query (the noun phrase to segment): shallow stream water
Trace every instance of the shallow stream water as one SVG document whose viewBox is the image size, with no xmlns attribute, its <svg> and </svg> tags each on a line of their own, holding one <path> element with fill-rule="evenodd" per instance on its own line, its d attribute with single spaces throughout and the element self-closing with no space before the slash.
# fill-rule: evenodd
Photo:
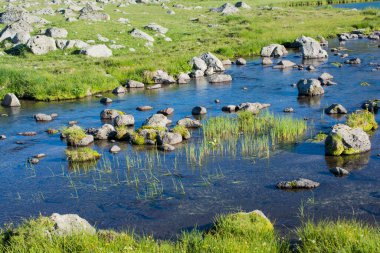
<svg viewBox="0 0 380 253">
<path fill-rule="evenodd" d="M 345 117 L 335 118 L 324 114 L 323 109 L 333 103 L 341 103 L 351 112 L 359 108 L 364 100 L 380 97 L 380 71 L 372 71 L 371 63 L 380 63 L 380 49 L 377 43 L 365 39 L 349 41 L 345 45 L 351 57 L 360 57 L 363 64 L 339 68 L 330 63 L 345 61 L 329 52 L 329 60 L 312 63 L 318 67 L 312 72 L 291 69 L 283 71 L 261 66 L 259 58 L 251 59 L 246 66 L 231 66 L 226 72 L 233 76 L 233 83 L 223 85 L 211 85 L 204 79 L 193 81 L 187 85 L 175 85 L 152 91 L 132 91 L 122 96 L 107 95 L 115 101 L 107 107 L 99 103 L 99 99 L 94 97 L 75 101 L 46 103 L 22 101 L 21 109 L 0 108 L 0 113 L 10 115 L 0 118 L 0 134 L 5 134 L 8 138 L 0 142 L 1 161 L 0 166 L 0 223 L 18 222 L 25 218 L 57 213 L 77 213 L 99 228 L 128 229 L 140 234 L 152 233 L 159 238 L 171 238 L 182 230 L 210 225 L 215 215 L 239 210 L 250 211 L 259 208 L 273 221 L 278 229 L 285 232 L 299 224 L 300 209 L 303 205 L 306 214 L 317 219 L 327 218 L 352 217 L 372 223 L 380 222 L 380 130 L 372 136 L 372 151 L 358 156 L 337 158 L 324 157 L 324 144 L 303 141 L 298 144 L 279 148 L 268 158 L 247 157 L 238 155 L 209 156 L 201 166 L 190 164 L 183 155 L 185 148 L 200 137 L 199 129 L 194 131 L 192 140 L 181 145 L 175 152 L 167 154 L 140 148 L 124 143 L 117 143 L 123 149 L 118 155 L 111 155 L 108 151 L 113 144 L 107 141 L 98 141 L 92 147 L 104 155 L 96 167 L 87 169 L 69 166 L 65 156 L 66 143 L 60 140 L 59 135 L 48 135 L 45 130 L 65 126 L 71 120 L 77 120 L 81 127 L 98 127 L 102 125 L 99 115 L 104 108 L 118 109 L 134 115 L 137 127 L 155 111 L 168 107 L 176 108 L 171 118 L 174 122 L 190 114 L 193 106 L 201 105 L 208 109 L 207 117 L 222 115 L 221 106 L 246 102 L 271 103 L 270 111 L 281 116 L 285 107 L 295 108 L 294 118 L 308 118 L 309 130 L 304 140 L 321 131 L 328 131 L 332 125 L 345 121 Z M 325 95 L 319 98 L 297 99 L 297 89 L 290 85 L 302 78 L 315 78 L 324 72 L 331 73 L 338 85 L 325 87 Z M 277 181 L 294 179 L 299 177 L 308 178 L 322 183 L 318 189 L 307 191 L 288 192 L 275 189 Z M 48 123 L 36 123 L 31 116 L 38 113 L 58 113 L 59 117 Z M 348 177 L 338 178 L 329 173 L 329 167 L 343 166 L 352 172 Z M 47 157 L 34 166 L 27 164 L 27 158 L 39 153 L 46 153 Z M 289 53 L 286 58 L 297 63 L 303 62 L 300 53 Z M 153 111 L 139 112 L 134 109 L 141 105 L 150 105 L 154 107 Z M 38 135 L 31 137 L 17 136 L 17 132 L 36 131 Z M 126 157 L 136 163 L 128 170 Z M 330 41 L 330 48 L 338 46 L 338 41 Z M 368 82 L 370 86 L 360 86 L 361 82 Z M 221 104 L 215 104 L 214 99 L 220 99 Z M 375 117 L 380 123 L 380 115 Z"/>
</svg>

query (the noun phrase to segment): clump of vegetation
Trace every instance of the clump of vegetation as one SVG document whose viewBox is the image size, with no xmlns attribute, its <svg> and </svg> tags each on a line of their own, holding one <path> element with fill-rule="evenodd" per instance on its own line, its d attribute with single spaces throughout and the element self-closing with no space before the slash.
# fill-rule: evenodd
<svg viewBox="0 0 380 253">
<path fill-rule="evenodd" d="M 132 144 L 137 145 L 143 145 L 145 144 L 145 140 L 144 136 L 141 135 L 135 132 L 133 133 L 131 133 L 131 140 Z"/>
<path fill-rule="evenodd" d="M 70 162 L 83 162 L 94 161 L 100 158 L 101 156 L 98 152 L 88 147 L 84 147 L 84 148 L 73 149 L 69 149 L 65 151 L 67 158 Z"/>
<path fill-rule="evenodd" d="M 72 145 L 74 145 L 78 143 L 84 138 L 86 137 L 86 132 L 81 128 L 77 126 L 71 126 L 73 127 L 64 128 L 61 132 L 63 137 L 64 136 L 66 138 L 68 143 Z"/>
<path fill-rule="evenodd" d="M 172 130 L 173 133 L 177 133 L 181 135 L 184 139 L 188 139 L 190 137 L 190 133 L 188 129 L 184 126 L 178 125 L 176 125 Z"/>
<path fill-rule="evenodd" d="M 118 140 L 124 140 L 128 138 L 130 133 L 133 131 L 127 128 L 129 127 L 123 125 L 121 126 L 117 126 L 115 127 L 116 133 L 115 139 L 116 138 Z"/>
<path fill-rule="evenodd" d="M 301 240 L 302 243 L 299 247 L 299 252 L 341 252 L 377 252 L 380 247 L 380 232 L 379 228 L 370 227 L 358 221 L 339 220 L 335 222 L 331 221 L 321 221 L 316 225 L 312 222 L 307 222 L 297 229 L 297 234 Z"/>
<path fill-rule="evenodd" d="M 140 133 L 143 130 L 153 130 L 162 132 L 166 131 L 166 128 L 165 127 L 157 126 L 151 126 L 145 125 L 147 126 L 143 126 L 141 127 L 136 131 Z"/>
<path fill-rule="evenodd" d="M 348 115 L 347 120 L 347 125 L 353 128 L 361 128 L 366 132 L 370 131 L 375 130 L 379 127 L 375 119 L 374 114 L 366 110 L 361 110 Z"/>
<path fill-rule="evenodd" d="M 363 86 L 369 86 L 371 85 L 367 82 L 361 82 L 360 85 Z"/>
<path fill-rule="evenodd" d="M 317 143 L 325 141 L 328 136 L 326 133 L 320 132 L 311 139 L 309 141 Z"/>
</svg>

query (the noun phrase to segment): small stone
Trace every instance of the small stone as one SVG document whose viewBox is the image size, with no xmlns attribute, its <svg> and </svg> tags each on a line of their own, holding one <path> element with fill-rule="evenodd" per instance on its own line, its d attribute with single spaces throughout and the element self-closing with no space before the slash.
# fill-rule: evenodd
<svg viewBox="0 0 380 253">
<path fill-rule="evenodd" d="M 162 151 L 168 152 L 176 150 L 175 149 L 175 147 L 169 144 L 164 144 L 159 146 L 158 145 L 158 149 Z"/>
<path fill-rule="evenodd" d="M 27 161 L 31 164 L 35 164 L 39 163 L 40 160 L 36 158 L 32 158 Z"/>
<path fill-rule="evenodd" d="M 114 94 L 122 94 L 126 93 L 126 89 L 122 86 L 120 86 L 116 88 L 112 91 Z"/>
<path fill-rule="evenodd" d="M 68 125 L 70 125 L 70 126 L 78 124 L 78 121 L 70 121 L 69 120 Z"/>
<path fill-rule="evenodd" d="M 293 113 L 294 111 L 295 110 L 291 107 L 288 107 L 284 109 L 283 112 L 288 113 Z"/>
<path fill-rule="evenodd" d="M 34 114 L 34 119 L 37 121 L 52 121 L 53 119 L 54 118 L 50 115 L 39 113 L 35 115 Z"/>
<path fill-rule="evenodd" d="M 219 99 L 215 99 L 214 102 L 216 103 L 220 103 L 220 100 Z"/>
<path fill-rule="evenodd" d="M 111 99 L 107 97 L 104 97 L 100 99 L 100 103 L 107 104 L 112 103 L 112 99 Z"/>
<path fill-rule="evenodd" d="M 309 66 L 308 67 L 307 65 L 306 70 L 311 71 L 315 70 L 316 68 L 312 65 Z"/>
<path fill-rule="evenodd" d="M 121 148 L 119 146 L 115 145 L 111 147 L 110 152 L 113 153 L 117 153 L 121 151 Z"/>
<path fill-rule="evenodd" d="M 236 65 L 246 65 L 247 63 L 245 59 L 243 58 L 238 58 L 236 61 Z"/>
<path fill-rule="evenodd" d="M 264 57 L 263 59 L 262 57 L 262 65 L 272 65 L 273 64 L 272 60 L 268 57 Z"/>
<path fill-rule="evenodd" d="M 157 113 L 162 114 L 166 116 L 171 115 L 174 113 L 174 108 L 168 107 L 170 108 L 166 108 L 158 111 Z"/>
<path fill-rule="evenodd" d="M 46 157 L 46 154 L 42 153 L 38 154 L 33 157 L 39 159 Z"/>
<path fill-rule="evenodd" d="M 154 84 L 156 85 L 147 86 L 146 89 L 149 90 L 159 89 L 163 86 L 160 84 Z"/>
<path fill-rule="evenodd" d="M 340 167 L 335 167 L 333 168 L 332 169 L 331 167 L 330 172 L 336 176 L 345 176 L 349 174 L 349 170 L 348 172 L 347 170 Z"/>
<path fill-rule="evenodd" d="M 320 186 L 320 183 L 312 181 L 312 180 L 302 178 L 298 178 L 298 179 L 291 181 L 284 181 L 280 182 L 275 186 L 280 189 L 310 189 L 315 188 Z"/>
<path fill-rule="evenodd" d="M 0 140 L 5 140 L 7 137 L 4 135 L 0 135 Z"/>
<path fill-rule="evenodd" d="M 207 113 L 207 109 L 205 107 L 199 106 L 197 106 L 192 109 L 192 114 L 195 115 L 203 115 Z"/>
<path fill-rule="evenodd" d="M 153 107 L 151 106 L 140 106 L 136 108 L 136 110 L 141 111 L 148 111 L 153 109 Z"/>
</svg>

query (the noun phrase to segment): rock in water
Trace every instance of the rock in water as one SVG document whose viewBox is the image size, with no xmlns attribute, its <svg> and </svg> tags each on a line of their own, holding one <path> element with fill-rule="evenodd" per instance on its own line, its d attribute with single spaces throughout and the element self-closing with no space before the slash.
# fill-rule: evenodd
<svg viewBox="0 0 380 253">
<path fill-rule="evenodd" d="M 193 119 L 189 118 L 185 118 L 180 120 L 177 122 L 177 125 L 183 126 L 187 128 L 198 128 L 202 126 L 201 122 L 198 120 Z"/>
<path fill-rule="evenodd" d="M 133 115 L 129 114 L 124 114 L 126 115 L 118 115 L 114 120 L 114 125 L 117 126 L 133 126 L 135 124 L 135 120 Z"/>
<path fill-rule="evenodd" d="M 207 113 L 207 109 L 205 107 L 199 106 L 197 106 L 192 109 L 192 114 L 195 115 L 203 115 Z"/>
<path fill-rule="evenodd" d="M 11 107 L 20 107 L 21 105 L 18 99 L 15 94 L 11 93 L 9 93 L 5 95 L 1 104 L 2 106 Z"/>
<path fill-rule="evenodd" d="M 327 51 L 322 49 L 322 48 L 319 42 L 310 37 L 302 36 L 296 40 L 301 46 L 302 55 L 304 59 L 314 59 L 327 58 L 328 56 Z"/>
<path fill-rule="evenodd" d="M 312 181 L 312 180 L 302 178 L 298 178 L 298 179 L 291 181 L 284 181 L 280 182 L 275 186 L 280 189 L 310 189 L 315 188 L 320 186 L 320 183 Z"/>
<path fill-rule="evenodd" d="M 158 127 L 167 127 L 165 126 L 172 122 L 166 118 L 168 117 L 164 116 L 166 115 L 160 114 L 154 114 L 145 121 L 143 125 L 147 126 Z"/>
<path fill-rule="evenodd" d="M 231 75 L 223 74 L 216 74 L 218 75 L 214 75 L 210 77 L 209 82 L 212 83 L 219 83 L 230 82 L 232 81 L 232 77 Z"/>
<path fill-rule="evenodd" d="M 331 168 L 330 171 L 330 172 L 336 176 L 344 176 L 349 174 L 349 170 L 348 172 L 347 170 L 340 167 L 333 167 L 335 168 Z"/>
<path fill-rule="evenodd" d="M 340 104 L 334 104 L 330 105 L 327 109 L 326 107 L 325 112 L 327 114 L 347 114 L 347 111 L 345 107 L 344 107 Z"/>
<path fill-rule="evenodd" d="M 54 228 L 53 233 L 58 235 L 60 236 L 64 236 L 76 234 L 84 234 L 84 233 L 92 235 L 96 233 L 96 231 L 94 227 L 89 224 L 86 220 L 80 217 L 76 214 L 67 214 L 61 215 L 57 213 L 55 213 L 50 216 L 50 220 L 54 222 Z"/>
<path fill-rule="evenodd" d="M 301 96 L 315 96 L 324 94 L 324 90 L 320 83 L 321 82 L 316 79 L 301 79 L 297 84 L 298 91 L 298 95 Z"/>
<path fill-rule="evenodd" d="M 325 141 L 325 151 L 326 155 L 338 156 L 341 155 L 348 155 L 361 153 L 369 151 L 371 148 L 371 143 L 368 134 L 360 128 L 354 129 L 346 125 L 342 124 L 336 124 L 328 136 Z"/>
<path fill-rule="evenodd" d="M 280 57 L 285 55 L 288 53 L 286 49 L 283 45 L 277 44 L 272 44 L 268 46 L 262 48 L 260 54 L 263 57 Z"/>
</svg>

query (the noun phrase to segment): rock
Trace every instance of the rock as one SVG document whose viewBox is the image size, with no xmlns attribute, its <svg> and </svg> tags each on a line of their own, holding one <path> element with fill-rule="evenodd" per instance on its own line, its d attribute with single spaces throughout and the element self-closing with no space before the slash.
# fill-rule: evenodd
<svg viewBox="0 0 380 253">
<path fill-rule="evenodd" d="M 357 58 L 354 58 L 347 60 L 343 63 L 347 64 L 356 65 L 361 63 L 361 59 Z"/>
<path fill-rule="evenodd" d="M 222 63 L 224 65 L 228 65 L 226 66 L 232 65 L 232 64 L 231 60 L 227 59 L 225 60 L 223 60 Z"/>
<path fill-rule="evenodd" d="M 45 35 L 53 38 L 65 38 L 69 35 L 68 34 L 67 30 L 63 28 L 58 28 L 54 27 L 52 28 L 48 28 L 45 33 Z"/>
<path fill-rule="evenodd" d="M 220 103 L 220 100 L 219 99 L 215 99 L 214 102 L 216 103 Z"/>
<path fill-rule="evenodd" d="M 289 53 L 287 52 L 286 48 L 283 45 L 277 44 L 272 44 L 268 46 L 262 48 L 260 54 L 263 57 L 280 57 L 285 55 Z"/>
<path fill-rule="evenodd" d="M 192 114 L 195 115 L 203 115 L 207 113 L 207 109 L 205 107 L 197 106 L 192 109 Z"/>
<path fill-rule="evenodd" d="M 158 146 L 158 148 L 159 150 L 168 152 L 176 150 L 175 149 L 175 147 L 169 144 L 165 144 Z"/>
<path fill-rule="evenodd" d="M 107 47 L 106 45 L 100 44 L 101 45 L 96 45 L 90 46 L 87 48 L 80 50 L 80 54 L 86 55 L 90 57 L 98 58 L 102 58 L 111 57 L 112 55 L 112 50 Z"/>
<path fill-rule="evenodd" d="M 50 115 L 39 113 L 34 115 L 34 119 L 37 121 L 52 121 L 53 119 L 54 118 Z"/>
<path fill-rule="evenodd" d="M 379 107 L 380 99 L 377 99 L 373 100 L 368 100 L 363 103 L 361 107 L 363 107 L 361 108 L 369 111 L 375 113 L 378 111 Z"/>
<path fill-rule="evenodd" d="M 163 136 L 159 135 L 158 136 L 158 144 L 161 145 L 167 144 L 171 145 L 175 145 L 180 143 L 182 142 L 182 138 L 181 134 L 177 133 L 167 132 L 165 132 Z"/>
<path fill-rule="evenodd" d="M 214 72 L 223 72 L 225 69 L 222 62 L 214 55 L 211 53 L 209 52 L 204 54 L 200 57 L 206 64 L 208 69 L 209 68 L 212 68 Z"/>
<path fill-rule="evenodd" d="M 119 126 L 133 126 L 135 124 L 135 120 L 133 115 L 129 114 L 125 114 L 123 115 L 119 115 L 114 118 L 114 125 L 118 127 Z"/>
<path fill-rule="evenodd" d="M 166 72 L 162 70 L 158 70 L 153 73 L 153 80 L 155 84 L 169 84 L 177 82 L 175 80 L 175 79 Z"/>
<path fill-rule="evenodd" d="M 0 140 L 5 140 L 7 138 L 6 135 L 0 135 Z"/>
<path fill-rule="evenodd" d="M 270 106 L 270 104 L 266 104 L 256 103 L 244 102 L 246 103 L 242 103 L 238 106 L 238 110 L 248 111 L 254 114 L 258 114 L 260 111 L 261 110 Z"/>
<path fill-rule="evenodd" d="M 291 181 L 284 181 L 280 182 L 275 186 L 280 189 L 310 189 L 315 188 L 320 186 L 320 183 L 312 181 L 312 180 L 302 178 L 298 178 L 298 179 Z"/>
<path fill-rule="evenodd" d="M 112 99 L 111 99 L 107 97 L 104 97 L 100 99 L 100 103 L 107 104 L 112 103 Z"/>
<path fill-rule="evenodd" d="M 284 109 L 283 112 L 288 113 L 293 113 L 294 111 L 295 110 L 291 107 L 288 107 Z"/>
<path fill-rule="evenodd" d="M 117 94 L 121 94 L 126 93 L 126 90 L 123 86 L 119 86 L 113 90 L 112 93 Z"/>
<path fill-rule="evenodd" d="M 195 70 L 197 71 L 194 71 L 189 75 L 193 78 L 200 78 L 204 76 L 205 74 L 204 72 L 200 70 Z"/>
<path fill-rule="evenodd" d="M 326 155 L 338 156 L 341 155 L 348 155 L 361 153 L 369 151 L 371 148 L 371 143 L 368 134 L 360 128 L 354 129 L 346 125 L 342 124 L 335 125 L 325 141 L 325 151 Z"/>
<path fill-rule="evenodd" d="M 123 114 L 119 111 L 112 109 L 105 109 L 101 111 L 100 116 L 101 119 L 105 120 L 109 119 L 113 119 L 120 115 L 121 115 Z"/>
<path fill-rule="evenodd" d="M 299 38 L 298 37 L 297 42 L 301 44 L 301 49 L 302 55 L 304 59 L 314 59 L 327 58 L 328 56 L 327 51 L 322 49 L 322 48 L 319 42 L 310 37 L 303 36 Z"/>
<path fill-rule="evenodd" d="M 214 73 L 214 69 L 209 67 L 209 69 L 208 67 L 204 73 L 204 75 L 209 76 L 213 75 Z"/>
<path fill-rule="evenodd" d="M 243 58 L 238 58 L 236 61 L 236 65 L 246 65 L 247 63 L 245 59 Z"/>
<path fill-rule="evenodd" d="M 130 33 L 133 37 L 142 39 L 146 40 L 150 42 L 154 42 L 155 41 L 153 37 L 142 31 L 138 29 L 134 28 Z"/>
<path fill-rule="evenodd" d="M 218 12 L 223 14 L 224 15 L 228 15 L 233 14 L 239 12 L 239 9 L 234 6 L 233 5 L 229 3 L 226 3 L 221 6 L 217 8 L 211 8 L 210 11 L 213 12 Z"/>
<path fill-rule="evenodd" d="M 82 9 L 82 12 L 79 17 L 79 19 L 83 20 L 98 21 L 106 21 L 110 20 L 110 16 L 106 13 L 99 11 L 94 11 L 96 10 L 90 11 L 85 11 L 84 13 Z"/>
<path fill-rule="evenodd" d="M 188 74 L 184 73 L 180 73 L 177 77 L 177 83 L 180 84 L 187 84 L 190 80 L 190 76 Z"/>
<path fill-rule="evenodd" d="M 203 72 L 206 71 L 207 67 L 208 67 L 205 61 L 198 57 L 193 57 L 190 63 L 192 66 L 192 68 L 194 71 L 199 70 Z M 203 77 L 203 74 L 202 75 Z"/>
<path fill-rule="evenodd" d="M 30 132 L 32 131 L 28 132 L 24 132 L 18 133 L 18 135 L 25 136 L 34 136 L 38 134 L 35 132 Z"/>
<path fill-rule="evenodd" d="M 340 104 L 334 104 L 330 105 L 327 109 L 326 107 L 325 112 L 327 114 L 347 114 L 347 111 L 345 107 L 344 107 Z"/>
<path fill-rule="evenodd" d="M 301 96 L 315 96 L 324 94 L 324 90 L 320 83 L 321 82 L 316 79 L 301 79 L 297 84 L 298 91 L 298 95 Z"/>
<path fill-rule="evenodd" d="M 153 107 L 151 106 L 146 106 L 148 105 L 144 106 L 138 106 L 136 109 L 136 110 L 141 111 L 148 111 L 153 109 Z"/>
<path fill-rule="evenodd" d="M 50 220 L 55 223 L 54 224 L 54 228 L 53 233 L 60 236 L 66 236 L 76 234 L 89 234 L 94 235 L 96 232 L 95 228 L 93 227 L 84 219 L 75 214 L 67 214 L 61 215 L 57 213 L 55 213 L 50 216 Z"/>
<path fill-rule="evenodd" d="M 319 76 L 318 79 L 321 83 L 323 85 L 327 85 L 329 84 L 329 80 L 330 82 L 333 78 L 334 77 L 330 74 L 325 72 Z"/>
<path fill-rule="evenodd" d="M 27 43 L 26 46 L 30 49 L 33 54 L 37 55 L 41 55 L 46 54 L 51 51 L 57 50 L 55 41 L 53 38 L 45 36 L 46 35 L 36 35 L 38 36 L 31 37 Z"/>
<path fill-rule="evenodd" d="M 340 167 L 335 167 L 333 168 L 332 169 L 331 167 L 330 172 L 336 176 L 345 176 L 349 174 L 349 170 L 348 172 L 347 170 Z"/>
<path fill-rule="evenodd" d="M 17 20 L 19 21 L 10 24 L 5 27 L 0 33 L 0 42 L 5 41 L 3 40 L 9 39 L 14 43 L 22 42 L 24 45 L 28 40 L 30 38 L 30 34 L 29 33 L 33 31 L 33 27 L 28 23 L 27 22 L 22 20 Z M 19 39 L 15 38 L 19 36 L 20 37 Z M 20 38 L 23 37 L 23 39 Z"/>
<path fill-rule="evenodd" d="M 295 66 L 296 64 L 294 62 L 287 60 L 281 60 L 281 61 L 277 63 L 278 64 L 273 67 L 275 69 L 282 69 L 291 68 Z"/>
<path fill-rule="evenodd" d="M 46 154 L 42 153 L 38 154 L 33 157 L 39 159 L 46 157 Z"/>
<path fill-rule="evenodd" d="M 236 4 L 235 2 L 235 7 L 240 8 L 241 8 L 245 9 L 250 10 L 251 8 L 249 5 L 244 2 L 237 2 Z"/>
<path fill-rule="evenodd" d="M 12 93 L 9 93 L 5 95 L 2 101 L 1 105 L 7 107 L 19 107 L 21 106 L 20 102 L 16 96 L 16 95 Z"/>
<path fill-rule="evenodd" d="M 272 60 L 268 57 L 264 57 L 263 59 L 262 57 L 262 65 L 272 65 L 273 64 Z"/>
<path fill-rule="evenodd" d="M 231 75 L 223 74 L 216 74 L 218 75 L 214 75 L 210 77 L 209 82 L 212 83 L 217 83 L 230 82 L 232 81 L 232 77 Z"/>
<path fill-rule="evenodd" d="M 156 85 L 151 85 L 145 88 L 148 90 L 152 90 L 159 89 L 163 86 L 160 84 L 154 84 Z"/>
<path fill-rule="evenodd" d="M 165 127 L 172 122 L 166 118 L 168 117 L 164 116 L 166 115 L 160 114 L 155 114 L 153 115 L 147 119 L 146 120 L 143 125 L 145 126 L 160 127 Z"/>
<path fill-rule="evenodd" d="M 70 138 L 67 139 L 67 143 L 69 146 L 80 147 L 84 147 L 89 145 L 94 142 L 94 136 L 89 134 L 87 135 L 79 141 L 70 140 Z"/>
<path fill-rule="evenodd" d="M 167 108 L 160 110 L 156 113 L 161 114 L 162 114 L 166 116 L 171 115 L 174 113 L 174 108 L 168 107 L 170 108 Z"/>
<path fill-rule="evenodd" d="M 117 153 L 121 151 L 121 148 L 119 146 L 115 145 L 114 145 L 110 148 L 110 152 L 113 153 Z"/>
<path fill-rule="evenodd" d="M 314 71 L 316 68 L 312 65 L 310 65 L 306 67 L 306 70 L 310 71 Z"/>
<path fill-rule="evenodd" d="M 155 31 L 161 34 L 166 34 L 168 32 L 168 28 L 163 27 L 155 23 L 151 23 L 147 25 L 143 28 L 150 30 Z"/>
<path fill-rule="evenodd" d="M 103 126 L 95 131 L 94 138 L 98 140 L 105 140 L 113 138 L 116 134 L 116 130 L 115 129 L 112 125 L 108 124 L 104 124 Z"/>
<path fill-rule="evenodd" d="M 232 113 L 230 112 L 234 112 L 238 110 L 238 107 L 235 105 L 226 105 L 228 106 L 223 106 L 222 109 L 222 111 Z"/>
<path fill-rule="evenodd" d="M 129 19 L 124 18 L 120 18 L 119 17 L 118 22 L 124 24 L 128 24 L 130 22 Z"/>
<path fill-rule="evenodd" d="M 41 161 L 39 159 L 35 158 L 32 158 L 28 159 L 28 162 L 31 164 L 37 164 Z"/>
<path fill-rule="evenodd" d="M 132 80 L 128 80 L 126 86 L 128 88 L 144 88 L 145 84 L 144 86 L 144 83 Z"/>
<path fill-rule="evenodd" d="M 198 120 L 193 119 L 189 118 L 185 118 L 180 120 L 177 122 L 177 125 L 183 126 L 187 128 L 197 128 L 202 127 L 202 125 L 200 121 Z"/>
</svg>

